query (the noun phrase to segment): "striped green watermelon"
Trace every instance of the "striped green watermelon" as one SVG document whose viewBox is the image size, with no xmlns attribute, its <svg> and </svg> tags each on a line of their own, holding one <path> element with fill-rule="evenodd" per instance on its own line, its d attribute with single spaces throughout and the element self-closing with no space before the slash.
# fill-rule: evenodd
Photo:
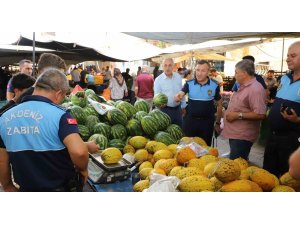
<svg viewBox="0 0 300 225">
<path fill-rule="evenodd" d="M 61 106 L 62 107 L 68 109 L 70 109 L 73 105 L 73 103 L 71 102 L 64 102 L 66 103 L 62 103 Z"/>
<path fill-rule="evenodd" d="M 86 89 L 85 92 L 85 96 L 87 96 L 87 97 L 92 94 L 95 94 L 94 90 L 90 89 Z"/>
<path fill-rule="evenodd" d="M 175 140 L 180 140 L 184 135 L 182 130 L 181 127 L 175 124 L 171 124 L 171 126 L 170 124 L 166 130 L 166 132 L 170 134 Z"/>
<path fill-rule="evenodd" d="M 161 142 L 167 145 L 173 144 L 177 144 L 177 142 L 170 134 L 166 132 L 161 131 L 157 133 L 154 138 L 155 141 Z"/>
<path fill-rule="evenodd" d="M 71 101 L 69 96 L 65 96 L 63 102 L 61 103 L 69 103 Z"/>
<path fill-rule="evenodd" d="M 151 136 L 155 135 L 155 133 L 159 130 L 159 126 L 157 122 L 153 117 L 149 116 L 146 116 L 142 118 L 141 123 L 143 131 L 148 135 Z"/>
<path fill-rule="evenodd" d="M 99 117 L 99 113 L 95 110 L 93 106 L 89 105 L 84 108 L 83 109 L 87 116 L 88 115 L 93 115 Z"/>
<path fill-rule="evenodd" d="M 104 123 L 97 123 L 94 127 L 94 133 L 101 134 L 107 137 L 108 138 L 110 137 L 111 131 L 111 126 Z"/>
<path fill-rule="evenodd" d="M 116 106 L 116 102 L 112 100 L 110 100 L 106 102 L 107 104 L 112 106 Z"/>
<path fill-rule="evenodd" d="M 116 124 L 111 127 L 111 135 L 112 139 L 117 139 L 126 140 L 127 136 L 127 132 L 126 128 L 122 125 L 120 124 Z"/>
<path fill-rule="evenodd" d="M 118 139 L 114 139 L 110 140 L 108 145 L 109 147 L 113 147 L 118 148 L 118 149 L 123 150 L 123 148 L 124 148 L 126 144 L 125 145 L 125 141 Z"/>
<path fill-rule="evenodd" d="M 83 126 L 85 125 L 78 124 L 79 132 L 80 135 L 84 141 L 87 141 L 88 140 L 90 136 L 90 132 L 88 128 L 89 127 Z"/>
<path fill-rule="evenodd" d="M 138 113 L 138 111 L 143 111 L 147 113 L 149 113 L 150 106 L 149 105 L 147 101 L 143 100 L 139 100 L 135 102 L 134 107 Z"/>
<path fill-rule="evenodd" d="M 135 116 L 135 120 L 136 118 L 140 123 L 143 117 L 148 115 L 149 114 L 143 111 L 139 111 L 135 114 L 134 118 Z"/>
<path fill-rule="evenodd" d="M 116 108 L 120 110 L 126 115 L 128 119 L 132 118 L 132 117 L 136 112 L 136 108 L 135 110 L 134 106 L 129 103 L 125 101 L 121 101 L 123 102 L 118 103 L 116 107 Z"/>
<path fill-rule="evenodd" d="M 166 106 L 168 102 L 168 98 L 165 94 L 161 93 L 157 94 L 156 94 L 153 99 L 153 104 L 157 107 L 159 108 L 162 107 Z"/>
<path fill-rule="evenodd" d="M 121 110 L 117 109 L 113 109 L 109 111 L 108 110 L 107 115 L 108 121 L 113 125 L 118 124 L 122 124 L 120 125 L 126 126 L 127 122 L 127 117 Z"/>
<path fill-rule="evenodd" d="M 71 115 L 76 119 L 78 124 L 80 124 L 84 125 L 86 122 L 87 115 L 86 114 L 83 109 L 79 106 L 75 105 L 70 108 Z"/>
<path fill-rule="evenodd" d="M 73 104 L 74 105 L 80 106 L 80 107 L 84 108 L 87 104 L 87 99 L 85 95 L 85 92 L 83 91 L 79 91 L 75 94 L 71 94 L 71 101 Z"/>
<path fill-rule="evenodd" d="M 93 134 L 88 140 L 88 141 L 92 141 L 95 140 L 97 145 L 100 149 L 101 150 L 103 150 L 107 148 L 108 146 L 108 140 L 104 135 L 100 134 Z"/>
<path fill-rule="evenodd" d="M 129 120 L 126 126 L 127 132 L 129 135 L 134 136 L 141 136 L 143 135 L 143 131 L 141 125 L 139 121 L 135 119 L 130 119 L 132 120 Z"/>
<path fill-rule="evenodd" d="M 91 133 L 94 133 L 94 126 L 101 121 L 99 120 L 98 116 L 90 115 L 88 116 L 87 117 L 85 125 L 89 128 L 89 129 Z"/>
<path fill-rule="evenodd" d="M 152 116 L 157 122 L 159 126 L 159 130 L 162 131 L 166 130 L 166 129 L 171 123 L 171 119 L 168 114 L 167 114 L 163 112 L 158 109 L 156 109 L 152 110 L 149 114 L 149 116 Z"/>
</svg>

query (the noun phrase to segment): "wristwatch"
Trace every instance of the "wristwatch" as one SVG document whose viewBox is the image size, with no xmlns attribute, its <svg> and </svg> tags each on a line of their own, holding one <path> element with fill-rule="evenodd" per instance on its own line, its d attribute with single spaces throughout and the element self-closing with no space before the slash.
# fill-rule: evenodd
<svg viewBox="0 0 300 225">
<path fill-rule="evenodd" d="M 241 112 L 239 112 L 238 117 L 239 120 L 242 120 L 243 118 L 243 113 Z"/>
</svg>

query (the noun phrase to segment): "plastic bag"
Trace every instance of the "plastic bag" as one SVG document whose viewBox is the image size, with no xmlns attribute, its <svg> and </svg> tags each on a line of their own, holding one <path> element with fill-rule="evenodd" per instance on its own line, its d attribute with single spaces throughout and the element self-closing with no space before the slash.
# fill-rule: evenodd
<svg viewBox="0 0 300 225">
<path fill-rule="evenodd" d="M 196 143 L 197 142 L 192 141 L 189 143 L 187 143 L 183 141 L 181 141 L 177 147 L 177 150 L 180 150 L 182 148 L 188 147 L 194 151 L 196 155 L 196 157 L 200 157 L 204 155 L 208 154 L 208 150 L 205 148 Z M 193 140 L 192 137 L 191 140 Z"/>
<path fill-rule="evenodd" d="M 102 115 L 106 114 L 108 111 L 113 109 L 116 107 L 111 106 L 106 104 L 100 103 L 89 98 L 88 99 L 89 102 L 97 112 Z"/>
<path fill-rule="evenodd" d="M 160 174 L 154 173 L 149 177 L 150 179 L 150 187 L 147 189 L 143 191 L 148 192 L 176 192 L 177 186 L 179 185 L 180 181 L 181 180 L 174 176 L 165 176 Z"/>
</svg>

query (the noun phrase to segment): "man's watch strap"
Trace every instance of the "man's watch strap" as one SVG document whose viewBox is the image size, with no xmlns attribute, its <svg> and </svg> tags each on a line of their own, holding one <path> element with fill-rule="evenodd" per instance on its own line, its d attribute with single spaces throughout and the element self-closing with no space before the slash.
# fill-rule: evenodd
<svg viewBox="0 0 300 225">
<path fill-rule="evenodd" d="M 243 113 L 241 112 L 239 112 L 238 117 L 239 120 L 243 120 Z"/>
</svg>

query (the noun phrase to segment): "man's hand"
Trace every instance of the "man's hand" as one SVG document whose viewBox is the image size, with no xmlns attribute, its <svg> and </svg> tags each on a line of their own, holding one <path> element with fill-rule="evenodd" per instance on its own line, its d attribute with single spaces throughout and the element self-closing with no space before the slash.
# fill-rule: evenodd
<svg viewBox="0 0 300 225">
<path fill-rule="evenodd" d="M 179 93 L 175 95 L 174 98 L 175 103 L 176 102 L 180 102 L 182 98 L 181 97 Z"/>
<path fill-rule="evenodd" d="M 238 119 L 238 113 L 236 112 L 227 112 L 226 115 L 226 119 L 228 122 L 232 122 Z"/>
<path fill-rule="evenodd" d="M 99 148 L 97 145 L 95 140 L 92 141 L 86 142 L 85 141 L 87 148 L 88 146 L 88 152 L 92 154 L 95 153 L 96 153 L 101 150 Z"/>
<path fill-rule="evenodd" d="M 294 109 L 289 110 L 293 113 L 290 115 L 288 114 L 287 109 L 282 112 L 280 112 L 284 119 L 285 119 L 291 122 L 296 123 L 300 123 L 300 119 L 299 118 L 294 110 Z"/>
<path fill-rule="evenodd" d="M 128 95 L 128 92 L 125 92 L 125 97 L 129 96 Z"/>
</svg>

